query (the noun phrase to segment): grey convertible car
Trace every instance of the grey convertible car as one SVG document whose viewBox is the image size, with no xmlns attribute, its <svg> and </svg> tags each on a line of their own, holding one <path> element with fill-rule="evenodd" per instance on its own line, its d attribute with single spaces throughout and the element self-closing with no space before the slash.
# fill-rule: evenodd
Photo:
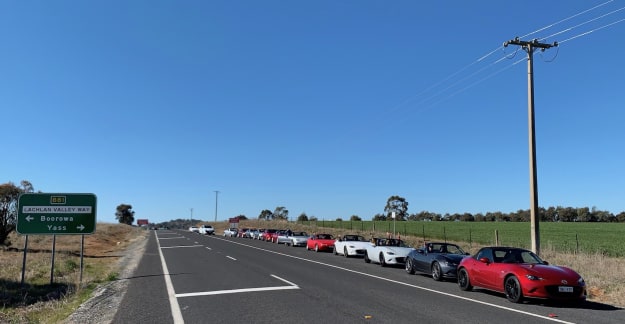
<svg viewBox="0 0 625 324">
<path fill-rule="evenodd" d="M 464 251 L 457 245 L 449 243 L 430 242 L 423 245 L 424 246 L 413 251 L 407 256 L 405 264 L 405 269 L 408 274 L 413 274 L 417 272 L 427 273 L 431 274 L 433 279 L 437 281 L 441 281 L 445 278 L 454 280 L 457 276 L 457 267 L 461 260 L 470 254 Z"/>
</svg>

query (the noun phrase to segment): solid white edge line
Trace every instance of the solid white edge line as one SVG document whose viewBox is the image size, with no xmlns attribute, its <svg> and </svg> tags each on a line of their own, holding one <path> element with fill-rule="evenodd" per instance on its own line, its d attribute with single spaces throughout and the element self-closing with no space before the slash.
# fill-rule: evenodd
<svg viewBox="0 0 625 324">
<path fill-rule="evenodd" d="M 229 256 L 225 256 L 228 258 L 235 261 L 238 260 L 236 258 Z"/>
<path fill-rule="evenodd" d="M 158 239 L 158 235 L 155 233 L 157 240 L 156 240 L 161 261 L 162 265 L 167 292 L 174 324 L 185 324 L 181 312 L 180 307 L 177 301 L 173 287 L 168 269 L 166 264 L 164 256 L 161 249 L 160 243 Z"/>
<path fill-rule="evenodd" d="M 465 297 L 435 290 L 428 288 L 415 285 L 370 274 L 325 263 L 318 261 L 303 258 L 265 249 L 258 247 L 252 246 L 238 242 L 215 237 L 215 239 L 219 239 L 230 243 L 248 247 L 259 250 L 296 259 L 304 261 L 318 264 L 362 275 L 381 280 L 398 284 L 415 288 L 422 290 L 472 302 L 501 309 L 522 314 L 547 320 L 567 324 L 575 324 L 574 322 L 570 322 L 550 317 L 532 313 L 507 307 L 477 300 L 472 299 Z"/>
</svg>

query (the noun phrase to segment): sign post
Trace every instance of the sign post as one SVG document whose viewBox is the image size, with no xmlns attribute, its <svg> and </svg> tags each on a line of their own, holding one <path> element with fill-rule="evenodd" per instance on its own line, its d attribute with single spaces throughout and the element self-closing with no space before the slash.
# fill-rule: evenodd
<svg viewBox="0 0 625 324">
<path fill-rule="evenodd" d="M 75 194 L 57 193 L 53 194 L 33 193 L 27 193 L 21 195 L 18 200 L 18 215 L 16 229 L 17 233 L 25 235 L 37 234 L 44 235 L 49 234 L 60 235 L 83 234 L 94 234 L 96 226 L 96 196 L 93 194 Z"/>
</svg>

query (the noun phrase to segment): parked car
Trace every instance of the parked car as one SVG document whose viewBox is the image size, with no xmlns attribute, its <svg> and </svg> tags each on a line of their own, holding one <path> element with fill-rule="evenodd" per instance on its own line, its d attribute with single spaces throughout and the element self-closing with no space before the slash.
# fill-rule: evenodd
<svg viewBox="0 0 625 324">
<path fill-rule="evenodd" d="M 244 238 L 250 238 L 250 239 L 254 237 L 254 233 L 258 231 L 257 229 L 249 228 L 251 229 L 247 229 L 245 233 L 243 235 Z"/>
<path fill-rule="evenodd" d="M 306 246 L 307 241 L 309 237 L 309 236 L 306 232 L 300 231 L 295 231 L 297 232 L 292 232 L 288 237 L 289 241 L 285 244 L 293 247 L 300 246 Z"/>
<path fill-rule="evenodd" d="M 278 229 L 265 229 L 263 233 L 261 234 L 260 239 L 260 240 L 264 241 L 271 242 L 272 236 L 277 230 Z"/>
<path fill-rule="evenodd" d="M 249 229 L 250 228 L 242 228 L 238 230 L 237 237 L 245 237 L 246 233 Z"/>
<path fill-rule="evenodd" d="M 210 225 L 201 225 L 199 228 L 199 234 L 208 235 L 212 235 L 216 234 L 213 232 L 215 231 L 213 227 Z"/>
<path fill-rule="evenodd" d="M 308 238 L 306 246 L 307 250 L 314 250 L 315 252 L 324 251 L 332 251 L 334 247 L 334 243 L 335 239 L 331 234 L 314 234 Z"/>
<path fill-rule="evenodd" d="M 273 238 L 273 242 L 279 244 L 283 243 L 284 244 L 290 242 L 289 235 L 293 232 L 290 230 L 278 230 Z"/>
<path fill-rule="evenodd" d="M 238 233 L 238 229 L 236 228 L 229 228 L 225 230 L 224 231 L 223 236 L 226 237 L 237 237 Z"/>
<path fill-rule="evenodd" d="M 461 290 L 470 291 L 474 287 L 479 287 L 505 294 L 506 298 L 511 302 L 518 303 L 525 298 L 533 298 L 582 302 L 586 300 L 587 294 L 585 281 L 578 273 L 567 267 L 551 265 L 532 252 L 521 248 L 509 247 L 484 247 L 478 251 L 475 256 L 464 258 L 458 266 L 458 283 Z"/>
<path fill-rule="evenodd" d="M 365 263 L 375 262 L 373 263 L 378 263 L 383 267 L 389 265 L 404 265 L 406 258 L 413 248 L 405 244 L 405 242 L 400 239 L 392 238 L 374 238 L 371 245 L 367 247 L 364 257 Z"/>
<path fill-rule="evenodd" d="M 430 242 L 423 245 L 424 246 L 410 252 L 406 258 L 405 265 L 405 269 L 407 273 L 412 274 L 419 272 L 431 274 L 433 279 L 439 282 L 445 278 L 452 279 L 456 279 L 458 265 L 462 259 L 469 255 L 457 245 L 449 243 Z"/>
<path fill-rule="evenodd" d="M 261 228 L 261 229 L 254 230 L 252 233 L 252 238 L 255 239 L 260 240 L 263 233 L 264 233 L 265 229 Z"/>
<path fill-rule="evenodd" d="M 199 233 L 199 228 L 196 226 L 192 226 L 188 228 L 190 229 L 189 230 L 190 232 Z"/>
<path fill-rule="evenodd" d="M 364 256 L 366 251 L 367 246 L 371 246 L 373 244 L 361 235 L 353 234 L 347 234 L 349 235 L 344 235 L 336 240 L 334 244 L 334 255 L 342 255 L 346 257 L 353 256 Z"/>
</svg>

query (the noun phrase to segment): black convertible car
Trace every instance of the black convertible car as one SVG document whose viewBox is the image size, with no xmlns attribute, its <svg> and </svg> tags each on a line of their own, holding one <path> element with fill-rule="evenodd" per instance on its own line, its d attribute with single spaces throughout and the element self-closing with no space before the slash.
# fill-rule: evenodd
<svg viewBox="0 0 625 324">
<path fill-rule="evenodd" d="M 440 281 L 445 278 L 454 280 L 457 276 L 457 267 L 461 260 L 470 254 L 464 251 L 457 245 L 449 243 L 430 242 L 425 244 L 424 246 L 413 251 L 406 257 L 405 268 L 406 272 L 413 275 L 415 272 L 430 273 L 435 281 Z"/>
</svg>

